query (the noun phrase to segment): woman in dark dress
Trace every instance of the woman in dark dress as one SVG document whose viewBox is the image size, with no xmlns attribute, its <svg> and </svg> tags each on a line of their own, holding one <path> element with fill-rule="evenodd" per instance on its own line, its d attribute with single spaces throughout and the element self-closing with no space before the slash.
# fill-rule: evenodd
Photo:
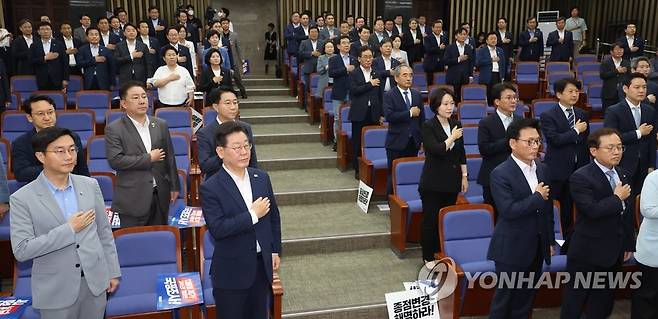
<svg viewBox="0 0 658 319">
<path fill-rule="evenodd" d="M 402 44 L 402 49 L 406 51 L 408 56 L 410 66 L 413 66 L 413 63 L 420 62 L 423 56 L 424 52 L 422 31 L 418 27 L 418 23 L 416 19 L 411 19 L 409 23 L 409 28 L 404 31 L 404 36 L 402 36 L 403 43 Z"/>
<path fill-rule="evenodd" d="M 222 58 L 220 51 L 215 48 L 209 49 L 204 58 L 207 66 L 209 67 L 203 69 L 201 76 L 201 80 L 198 89 L 203 92 L 207 93 L 216 88 L 223 87 L 233 89 L 233 80 L 234 74 L 232 70 L 222 67 L 221 68 Z"/>
<path fill-rule="evenodd" d="M 268 23 L 268 30 L 265 34 L 266 45 L 264 50 L 265 70 L 265 74 L 268 74 L 270 62 L 276 65 L 277 61 L 277 53 L 278 37 L 276 31 L 274 31 L 274 27 L 275 27 L 273 23 Z"/>
<path fill-rule="evenodd" d="M 421 132 L 425 153 L 425 160 L 419 184 L 419 191 L 422 203 L 423 211 L 421 242 L 423 257 L 427 267 L 431 269 L 435 264 L 434 254 L 439 251 L 438 223 L 438 215 L 441 208 L 455 204 L 459 193 L 467 191 L 468 185 L 465 150 L 462 136 L 463 130 L 460 123 L 451 117 L 456 108 L 453 93 L 445 89 L 439 89 L 431 93 L 430 100 L 430 109 L 437 115 L 422 124 Z"/>
</svg>

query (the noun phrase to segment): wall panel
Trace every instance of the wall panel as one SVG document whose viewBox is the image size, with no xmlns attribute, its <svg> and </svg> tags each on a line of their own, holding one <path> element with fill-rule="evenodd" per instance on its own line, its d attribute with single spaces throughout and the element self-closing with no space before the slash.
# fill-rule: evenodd
<svg viewBox="0 0 658 319">
<path fill-rule="evenodd" d="M 148 7 L 152 5 L 158 6 L 161 18 L 165 19 L 170 23 L 176 20 L 175 19 L 176 9 L 180 3 L 191 4 L 195 7 L 195 16 L 201 19 L 203 24 L 205 25 L 205 21 L 204 16 L 205 10 L 210 2 L 210 0 L 188 0 L 184 1 L 174 0 L 107 0 L 107 7 L 109 11 L 119 6 L 126 8 L 129 14 L 129 18 L 132 23 L 135 23 L 148 17 Z"/>
</svg>

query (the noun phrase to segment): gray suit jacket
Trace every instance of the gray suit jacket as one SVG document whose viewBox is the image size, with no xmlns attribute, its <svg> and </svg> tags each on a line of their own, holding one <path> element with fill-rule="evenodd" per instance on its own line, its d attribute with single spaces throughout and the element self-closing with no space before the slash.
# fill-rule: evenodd
<svg viewBox="0 0 658 319">
<path fill-rule="evenodd" d="M 320 76 L 318 81 L 317 90 L 313 93 L 315 97 L 322 98 L 325 89 L 328 85 L 330 77 L 329 77 L 328 73 L 329 55 L 323 54 L 318 57 L 316 71 Z"/>
<path fill-rule="evenodd" d="M 11 216 L 10 220 L 12 249 L 16 259 L 21 262 L 33 260 L 31 285 L 34 309 L 56 309 L 71 306 L 78 297 L 82 270 L 92 293 L 97 296 L 104 294 L 109 285 L 109 280 L 121 276 L 118 258 L 100 187 L 95 179 L 75 174 L 70 175 L 80 211 L 95 210 L 95 222 L 76 234 L 68 223 L 48 187 L 46 177 L 41 173 L 36 179 L 18 190 L 10 196 Z"/>
<path fill-rule="evenodd" d="M 77 39 L 83 43 L 87 43 L 86 33 L 84 29 L 83 30 L 82 26 L 75 28 L 73 31 L 73 36 L 76 40 Z"/>
<path fill-rule="evenodd" d="M 239 75 L 242 75 L 242 64 L 243 56 L 240 47 L 239 41 L 239 37 L 238 33 L 230 31 L 229 35 L 229 39 L 231 48 L 231 53 L 233 57 L 233 62 L 234 60 L 236 70 L 233 71 L 239 72 Z M 222 33 L 220 33 L 220 46 L 222 42 L 221 36 L 222 37 L 225 35 Z"/>
<path fill-rule="evenodd" d="M 303 63 L 302 68 L 302 74 L 306 74 L 315 73 L 316 69 L 318 57 L 315 57 L 312 55 L 313 49 L 312 43 L 310 39 L 306 39 L 301 42 L 299 48 L 298 54 L 299 62 Z M 318 39 L 316 42 L 316 51 L 322 51 L 323 42 Z"/>
<path fill-rule="evenodd" d="M 140 217 L 149 215 L 153 189 L 153 178 L 158 188 L 158 199 L 161 209 L 168 210 L 171 192 L 180 190 L 175 157 L 171 139 L 166 122 L 156 117 L 149 116 L 150 123 L 149 127 L 152 149 L 162 148 L 166 156 L 163 161 L 151 162 L 149 152 L 152 150 L 146 150 L 138 132 L 128 116 L 124 114 L 121 118 L 112 122 L 105 128 L 106 154 L 110 166 L 116 171 L 117 177 L 112 204 L 112 210 L 121 214 Z"/>
<path fill-rule="evenodd" d="M 324 42 L 331 39 L 330 38 L 329 28 L 325 26 L 319 33 L 319 40 L 321 40 Z M 335 27 L 331 28 L 333 29 L 334 37 L 339 37 L 340 35 L 340 31 Z"/>
</svg>

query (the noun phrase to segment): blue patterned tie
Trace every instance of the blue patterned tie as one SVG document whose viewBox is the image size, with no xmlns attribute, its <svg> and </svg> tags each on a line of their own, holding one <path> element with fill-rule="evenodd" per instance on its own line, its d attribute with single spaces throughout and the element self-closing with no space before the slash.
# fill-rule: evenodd
<svg viewBox="0 0 658 319">
<path fill-rule="evenodd" d="M 404 97 L 405 103 L 408 109 L 412 108 L 411 107 L 411 102 L 409 98 L 409 91 L 404 91 L 403 94 L 404 92 Z"/>
<path fill-rule="evenodd" d="M 615 177 L 616 174 L 615 173 L 613 170 L 610 170 L 604 173 L 608 176 L 610 185 L 613 191 L 615 189 L 617 185 Z"/>
<path fill-rule="evenodd" d="M 574 113 L 573 108 L 569 108 L 567 109 L 568 117 L 568 121 L 571 128 L 574 128 L 575 124 L 575 117 Z"/>
</svg>

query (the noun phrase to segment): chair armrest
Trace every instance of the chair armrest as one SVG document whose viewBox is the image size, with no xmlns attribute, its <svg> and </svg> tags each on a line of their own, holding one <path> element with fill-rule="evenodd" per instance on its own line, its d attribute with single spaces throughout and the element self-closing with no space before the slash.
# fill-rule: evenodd
<svg viewBox="0 0 658 319">
<path fill-rule="evenodd" d="M 406 248 L 407 228 L 407 222 L 409 206 L 403 199 L 395 195 L 389 195 L 390 218 L 391 232 L 390 238 L 391 242 L 391 248 L 399 255 L 405 252 Z"/>
</svg>

